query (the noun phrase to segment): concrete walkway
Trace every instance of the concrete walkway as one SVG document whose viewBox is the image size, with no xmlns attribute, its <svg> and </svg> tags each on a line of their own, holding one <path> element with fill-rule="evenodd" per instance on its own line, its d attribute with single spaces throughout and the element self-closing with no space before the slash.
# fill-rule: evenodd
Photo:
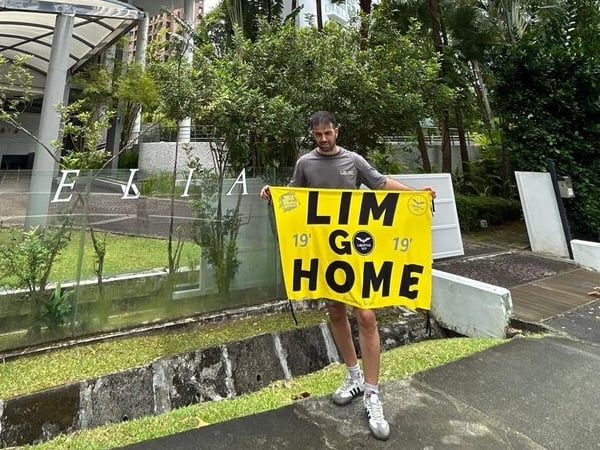
<svg viewBox="0 0 600 450">
<path fill-rule="evenodd" d="M 586 449 L 600 448 L 600 341 L 597 319 L 600 306 L 597 302 L 585 308 L 594 308 L 596 319 L 595 327 L 579 325 L 577 319 L 581 313 L 588 317 L 588 311 L 574 312 L 558 320 L 564 334 L 552 333 L 544 337 L 518 337 L 498 346 L 406 379 L 393 381 L 383 386 L 386 415 L 391 426 L 391 437 L 385 443 L 370 437 L 359 399 L 345 407 L 335 406 L 328 397 L 306 399 L 284 408 L 196 429 L 182 433 L 126 447 L 132 449 L 303 449 L 350 449 L 367 448 L 408 449 Z"/>
<path fill-rule="evenodd" d="M 391 438 L 384 442 L 375 440 L 369 433 L 360 399 L 345 407 L 338 407 L 327 397 L 305 399 L 289 406 L 268 412 L 208 426 L 126 447 L 130 449 L 299 449 L 445 449 L 477 450 L 498 449 L 600 449 L 600 300 L 581 296 L 580 305 L 566 304 L 563 311 L 538 323 L 539 328 L 548 330 L 543 336 L 515 337 L 506 343 L 406 379 L 395 380 L 382 386 L 385 412 L 391 427 Z M 491 256 L 486 264 L 478 263 L 480 277 L 497 276 L 516 287 L 557 276 L 566 276 L 576 268 L 569 262 L 530 254 L 522 245 L 523 240 L 512 235 L 513 248 L 530 269 L 519 274 L 519 269 L 508 271 Z M 470 242 L 466 247 L 469 252 L 484 255 L 489 252 L 488 243 Z M 445 263 L 443 270 L 464 270 L 464 259 Z M 506 239 L 497 254 L 506 255 Z"/>
</svg>

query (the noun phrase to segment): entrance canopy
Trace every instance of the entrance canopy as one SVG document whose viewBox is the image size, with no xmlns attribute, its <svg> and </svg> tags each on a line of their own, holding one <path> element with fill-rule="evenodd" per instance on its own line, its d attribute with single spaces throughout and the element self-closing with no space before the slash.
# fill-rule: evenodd
<svg viewBox="0 0 600 450">
<path fill-rule="evenodd" d="M 74 15 L 73 33 L 68 60 L 68 70 L 72 73 L 86 61 L 112 44 L 144 18 L 144 13 L 131 5 L 115 0 L 63 1 L 59 0 L 49 1 L 0 0 L 0 53 L 9 60 L 14 60 L 19 54 L 29 57 L 26 65 L 34 76 L 32 88 L 32 94 L 43 94 L 49 65 L 57 14 Z"/>
</svg>

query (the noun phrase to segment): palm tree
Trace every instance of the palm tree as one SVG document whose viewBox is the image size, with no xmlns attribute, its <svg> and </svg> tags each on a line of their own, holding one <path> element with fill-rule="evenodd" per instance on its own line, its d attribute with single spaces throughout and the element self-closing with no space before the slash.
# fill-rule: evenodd
<svg viewBox="0 0 600 450">
<path fill-rule="evenodd" d="M 383 7 L 388 7 L 398 22 L 398 26 L 407 30 L 411 23 L 411 18 L 417 18 L 423 25 L 422 31 L 430 35 L 434 50 L 437 54 L 440 62 L 440 71 L 439 75 L 440 83 L 451 86 L 461 79 L 456 72 L 449 40 L 447 28 L 445 23 L 442 5 L 449 9 L 452 2 L 433 0 L 389 0 L 389 4 L 384 3 Z M 443 103 L 433 105 L 441 129 L 442 141 L 441 153 L 442 157 L 442 172 L 452 172 L 450 124 L 450 105 Z M 455 105 L 453 109 L 463 135 L 460 140 L 461 146 L 461 156 L 463 160 L 463 166 L 468 172 L 468 153 L 462 125 L 462 111 L 459 105 Z M 417 124 L 416 128 L 419 146 L 423 146 L 421 125 Z M 422 155 L 426 150 L 420 148 Z"/>
<path fill-rule="evenodd" d="M 508 47 L 514 50 L 526 33 L 529 27 L 540 24 L 557 17 L 566 17 L 566 12 L 563 0 L 482 0 L 473 2 L 480 12 L 482 17 L 487 18 L 487 23 L 497 38 L 495 42 L 495 46 Z M 483 82 L 479 63 L 486 61 L 482 54 L 477 57 L 473 57 L 472 62 L 473 72 L 478 82 L 477 84 L 483 88 L 480 93 L 489 122 L 491 130 L 494 130 L 494 120 L 487 96 L 487 90 Z M 504 179 L 510 179 L 512 172 L 507 147 L 501 142 L 501 156 Z"/>
</svg>

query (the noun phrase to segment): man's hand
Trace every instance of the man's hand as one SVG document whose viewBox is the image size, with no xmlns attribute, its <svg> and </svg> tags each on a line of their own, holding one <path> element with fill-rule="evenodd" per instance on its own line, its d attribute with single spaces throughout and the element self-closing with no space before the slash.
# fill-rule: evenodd
<svg viewBox="0 0 600 450">
<path fill-rule="evenodd" d="M 433 199 L 437 198 L 436 197 L 436 192 L 434 188 L 430 186 L 425 186 L 427 187 L 423 187 L 422 190 L 431 192 L 432 198 Z"/>
<path fill-rule="evenodd" d="M 271 200 L 271 195 L 269 187 L 269 185 L 265 185 L 261 190 L 259 196 L 264 200 Z"/>
<path fill-rule="evenodd" d="M 436 193 L 434 188 L 430 186 L 423 187 L 418 189 L 407 185 L 393 178 L 387 177 L 384 183 L 381 187 L 381 189 L 388 190 L 402 190 L 407 191 L 418 190 L 429 191 L 434 199 L 436 198 Z"/>
</svg>

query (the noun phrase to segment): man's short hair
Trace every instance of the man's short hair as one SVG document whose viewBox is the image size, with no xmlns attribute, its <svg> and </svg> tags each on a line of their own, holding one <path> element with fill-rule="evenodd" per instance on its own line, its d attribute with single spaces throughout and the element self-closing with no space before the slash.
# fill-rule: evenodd
<svg viewBox="0 0 600 450">
<path fill-rule="evenodd" d="M 320 125 L 331 125 L 335 128 L 339 127 L 338 126 L 337 122 L 333 114 L 327 111 L 319 111 L 314 113 L 311 117 L 309 123 L 309 127 L 312 131 L 314 127 Z"/>
</svg>

